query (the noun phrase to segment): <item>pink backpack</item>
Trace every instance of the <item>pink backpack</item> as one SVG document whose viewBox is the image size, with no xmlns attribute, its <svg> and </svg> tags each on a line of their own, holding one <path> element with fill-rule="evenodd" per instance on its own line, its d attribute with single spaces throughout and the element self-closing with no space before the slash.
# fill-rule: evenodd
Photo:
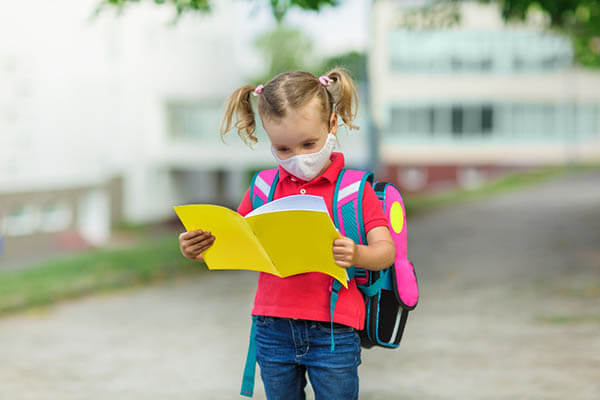
<svg viewBox="0 0 600 400">
<path fill-rule="evenodd" d="M 362 346 L 366 348 L 377 346 L 388 348 L 395 348 L 399 346 L 409 312 L 416 307 L 419 296 L 417 280 L 412 262 L 407 259 L 407 237 L 405 209 L 400 192 L 395 185 L 385 182 L 374 182 L 373 189 L 381 201 L 384 213 L 388 221 L 388 226 L 396 247 L 396 257 L 393 265 L 381 271 L 371 271 L 354 267 L 353 275 L 365 299 L 366 314 L 365 329 L 360 332 Z M 334 223 L 342 234 L 352 239 L 358 244 L 366 244 L 366 234 L 362 217 L 362 200 L 365 182 L 373 182 L 373 174 L 365 171 L 343 169 L 340 174 L 334 194 Z"/>
</svg>

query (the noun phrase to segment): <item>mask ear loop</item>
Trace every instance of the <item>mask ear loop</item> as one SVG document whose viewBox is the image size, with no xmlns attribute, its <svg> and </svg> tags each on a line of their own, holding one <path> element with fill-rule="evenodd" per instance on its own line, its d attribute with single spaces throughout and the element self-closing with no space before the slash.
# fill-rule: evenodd
<svg viewBox="0 0 600 400">
<path fill-rule="evenodd" d="M 338 148 L 341 149 L 341 146 L 339 141 L 338 138 L 337 134 L 334 135 L 331 133 L 328 134 L 332 134 L 334 136 L 335 140 L 335 141 L 334 145 L 333 150 L 338 149 Z"/>
</svg>

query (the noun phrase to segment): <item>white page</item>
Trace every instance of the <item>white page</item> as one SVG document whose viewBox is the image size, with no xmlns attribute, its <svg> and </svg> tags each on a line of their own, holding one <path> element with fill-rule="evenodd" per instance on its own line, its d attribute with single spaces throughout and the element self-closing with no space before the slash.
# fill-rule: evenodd
<svg viewBox="0 0 600 400">
<path fill-rule="evenodd" d="M 326 203 L 322 197 L 313 195 L 294 195 L 285 197 L 269 202 L 247 214 L 246 217 L 258 215 L 265 213 L 293 210 L 303 210 L 323 212 L 328 213 Z"/>
</svg>

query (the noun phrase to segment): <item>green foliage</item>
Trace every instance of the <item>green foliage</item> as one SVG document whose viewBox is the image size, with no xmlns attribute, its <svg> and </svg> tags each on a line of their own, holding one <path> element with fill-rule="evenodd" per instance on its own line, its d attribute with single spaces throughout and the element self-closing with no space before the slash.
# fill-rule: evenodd
<svg viewBox="0 0 600 400">
<path fill-rule="evenodd" d="M 582 66 L 594 68 L 600 68 L 600 0 L 477 0 L 482 3 L 497 3 L 500 7 L 502 16 L 505 21 L 525 21 L 533 13 L 542 14 L 547 22 L 547 28 L 560 34 L 568 36 L 572 42 L 575 61 Z M 416 28 L 427 29 L 449 27 L 456 25 L 460 20 L 459 2 L 467 0 L 432 0 L 424 7 L 405 10 L 397 24 L 406 28 Z"/>
<path fill-rule="evenodd" d="M 177 20 L 184 12 L 201 12 L 205 13 L 211 11 L 210 0 L 151 0 L 157 5 L 162 5 L 166 4 L 170 6 L 175 10 Z M 106 6 L 112 6 L 118 9 L 119 12 L 122 12 L 124 8 L 128 5 L 141 2 L 141 0 L 101 0 L 96 12 L 98 13 Z"/>
<path fill-rule="evenodd" d="M 296 7 L 307 10 L 318 11 L 324 6 L 337 6 L 337 0 L 252 0 L 253 2 L 258 3 L 268 2 L 276 21 L 280 24 L 289 9 Z M 174 9 L 176 13 L 176 20 L 185 13 L 199 12 L 204 13 L 211 11 L 211 6 L 216 0 L 148 0 L 153 2 L 158 5 L 163 5 Z M 141 2 L 141 0 L 101 0 L 96 13 L 98 13 L 106 6 L 116 7 L 121 12 L 125 6 Z"/>
<path fill-rule="evenodd" d="M 505 20 L 525 20 L 531 11 L 541 12 L 547 17 L 549 28 L 568 35 L 572 39 L 575 59 L 581 65 L 593 68 L 600 68 L 600 0 L 485 0 L 485 2 L 498 1 L 502 11 L 502 15 Z"/>
<path fill-rule="evenodd" d="M 321 75 L 335 67 L 343 67 L 350 72 L 353 79 L 358 82 L 363 82 L 367 80 L 367 59 L 366 54 L 355 51 L 351 51 L 349 52 L 330 57 L 324 60 L 316 73 L 317 75 Z"/>
<path fill-rule="evenodd" d="M 274 30 L 265 32 L 258 36 L 255 41 L 255 45 L 263 60 L 264 64 L 268 66 L 265 72 L 254 80 L 256 84 L 264 84 L 270 80 L 279 73 L 294 70 L 311 70 L 309 63 L 311 58 L 313 49 L 313 43 L 310 37 L 297 28 L 290 28 L 279 25 Z"/>
<path fill-rule="evenodd" d="M 326 5 L 333 6 L 337 5 L 337 0 L 269 0 L 272 10 L 274 16 L 278 24 L 280 24 L 290 8 L 294 7 L 298 7 L 303 9 L 315 11 L 319 11 L 322 7 Z"/>
<path fill-rule="evenodd" d="M 302 70 L 314 72 L 318 76 L 324 74 L 335 67 L 344 67 L 357 82 L 364 82 L 367 78 L 367 61 L 366 54 L 355 51 L 351 51 L 326 58 L 320 62 L 313 62 L 313 43 L 311 38 L 298 29 L 279 26 L 275 29 L 264 33 L 257 37 L 255 45 L 267 66 L 266 72 L 251 80 L 255 84 L 264 84 L 280 73 L 295 70 Z"/>
<path fill-rule="evenodd" d="M 408 29 L 431 29 L 450 28 L 456 26 L 460 21 L 460 17 L 459 0 L 436 0 L 430 2 L 427 6 L 407 9 L 400 15 L 396 23 L 399 26 Z"/>
</svg>

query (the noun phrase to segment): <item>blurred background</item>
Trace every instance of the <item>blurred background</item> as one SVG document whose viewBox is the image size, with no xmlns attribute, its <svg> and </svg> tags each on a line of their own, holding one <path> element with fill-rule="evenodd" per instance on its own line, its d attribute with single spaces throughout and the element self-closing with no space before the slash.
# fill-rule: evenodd
<svg viewBox="0 0 600 400">
<path fill-rule="evenodd" d="M 436 207 L 536 183 L 574 171 L 597 171 L 600 160 L 600 2 L 592 0 L 562 2 L 514 0 L 464 1 L 386 0 L 105 0 L 59 0 L 0 3 L 0 314 L 9 314 L 107 289 L 197 274 L 201 268 L 180 256 L 176 235 L 183 230 L 171 207 L 191 203 L 214 203 L 236 208 L 254 171 L 275 166 L 265 135 L 259 128 L 259 144 L 249 149 L 233 131 L 222 141 L 218 133 L 225 99 L 239 85 L 265 83 L 280 72 L 301 68 L 319 75 L 336 66 L 346 66 L 357 82 L 360 94 L 359 131 L 341 130 L 340 147 L 351 167 L 375 170 L 377 178 L 397 184 L 406 197 L 409 217 Z M 600 248 L 597 230 L 586 236 L 591 250 Z M 564 192 L 597 188 L 598 179 Z M 597 269 L 590 297 L 598 304 Z M 598 253 L 587 253 L 590 265 L 600 266 Z M 600 204 L 600 197 L 591 197 L 591 204 Z M 597 329 L 597 311 L 592 319 Z"/>
<path fill-rule="evenodd" d="M 301 9 L 292 1 L 215 1 L 179 2 L 123 1 L 64 1 L 36 3 L 36 13 L 28 13 L 29 4 L 14 2 L 2 4 L 0 54 L 0 223 L 3 241 L 0 268 L 24 256 L 107 244 L 118 225 L 158 223 L 174 218 L 172 205 L 205 201 L 236 207 L 254 170 L 273 166 L 264 133 L 255 149 L 246 148 L 233 131 L 223 144 L 218 133 L 225 98 L 241 84 L 266 82 L 279 72 L 300 68 L 319 74 L 336 65 L 346 66 L 360 85 L 359 133 L 342 130 L 341 147 L 351 166 L 376 170 L 379 178 L 396 183 L 405 193 L 438 191 L 458 186 L 470 188 L 511 170 L 600 160 L 600 84 L 598 36 L 589 40 L 588 53 L 578 55 L 569 28 L 582 16 L 595 23 L 598 11 L 587 6 L 559 10 L 566 15 L 551 15 L 536 2 L 465 2 L 373 1 L 362 0 L 297 2 L 321 11 Z M 509 19 L 502 11 L 521 13 L 524 19 Z"/>
</svg>

